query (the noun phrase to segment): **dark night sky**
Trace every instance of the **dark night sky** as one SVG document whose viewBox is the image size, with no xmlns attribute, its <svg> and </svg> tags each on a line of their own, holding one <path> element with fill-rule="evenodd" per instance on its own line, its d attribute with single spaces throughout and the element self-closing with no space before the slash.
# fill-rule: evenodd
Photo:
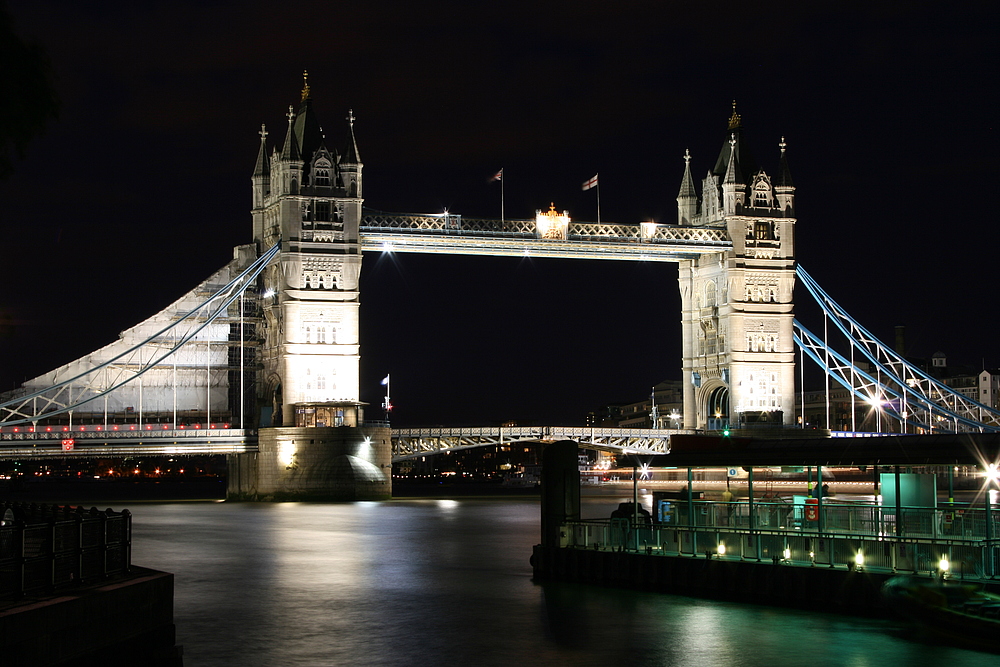
<svg viewBox="0 0 1000 667">
<path fill-rule="evenodd" d="M 227 261 L 234 245 L 251 241 L 250 180 L 262 121 L 280 138 L 288 104 L 297 103 L 302 69 L 309 69 L 315 107 L 333 143 L 341 143 L 348 109 L 354 109 L 367 206 L 385 211 L 440 212 L 443 207 L 470 217 L 499 217 L 499 187 L 486 179 L 504 167 L 507 217 L 528 218 L 551 201 L 579 221 L 596 219 L 594 196 L 580 191 L 580 182 L 600 171 L 602 220 L 673 222 L 686 147 L 698 182 L 718 156 L 734 98 L 759 166 L 773 173 L 784 134 L 797 190 L 798 260 L 833 296 L 875 334 L 891 343 L 895 324 L 907 325 L 909 354 L 923 357 L 941 349 L 959 363 L 1000 365 L 994 337 L 997 177 L 996 2 L 741 3 L 593 2 L 411 3 L 377 0 L 360 3 L 173 0 L 169 2 L 9 2 L 19 35 L 39 41 L 51 56 L 62 113 L 0 188 L 0 278 L 5 289 L 0 297 L 0 390 L 108 344 L 121 331 L 164 307 Z M 369 254 L 362 275 L 362 399 L 378 405 L 382 375 L 392 372 L 396 425 L 491 423 L 513 420 L 574 424 L 605 403 L 638 400 L 661 379 L 679 378 L 679 301 L 675 265 Z M 799 319 L 816 321 L 801 292 L 797 297 Z"/>
</svg>

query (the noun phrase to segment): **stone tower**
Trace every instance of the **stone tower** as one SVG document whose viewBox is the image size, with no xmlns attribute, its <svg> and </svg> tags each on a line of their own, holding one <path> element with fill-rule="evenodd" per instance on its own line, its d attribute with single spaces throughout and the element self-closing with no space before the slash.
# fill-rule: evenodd
<svg viewBox="0 0 1000 667">
<path fill-rule="evenodd" d="M 230 495 L 259 498 L 372 498 L 390 495 L 391 449 L 388 427 L 365 427 L 359 387 L 359 282 L 362 258 L 359 233 L 362 203 L 362 166 L 354 134 L 354 113 L 348 112 L 343 134 L 344 153 L 338 152 L 329 142 L 314 110 L 307 74 L 298 108 L 289 106 L 283 141 L 268 152 L 267 133 L 262 125 L 260 146 L 252 179 L 253 240 L 261 253 L 280 241 L 278 260 L 266 269 L 260 289 L 261 310 L 258 397 L 260 405 L 259 460 L 230 475 Z"/>
<path fill-rule="evenodd" d="M 284 141 L 267 155 L 266 132 L 261 131 L 261 144 L 253 177 L 253 212 L 254 240 L 262 252 L 281 240 L 280 261 L 268 269 L 263 283 L 264 343 L 261 353 L 263 368 L 259 384 L 263 393 L 262 426 L 291 426 L 295 421 L 295 404 L 343 402 L 343 407 L 359 409 L 359 281 L 361 265 L 359 230 L 362 201 L 362 167 L 354 135 L 354 114 L 348 114 L 346 149 L 343 156 L 329 146 L 312 104 L 309 84 L 304 85 L 298 110 L 289 107 Z"/>
<path fill-rule="evenodd" d="M 700 200 L 691 173 L 690 154 L 685 154 L 685 167 L 678 196 L 678 225 L 726 228 L 733 249 L 680 263 L 679 284 L 682 301 L 684 400 L 684 427 L 706 429 L 739 428 L 755 424 L 789 425 L 794 423 L 795 362 L 792 328 L 795 273 L 794 232 L 794 189 L 787 163 L 784 137 L 779 144 L 779 163 L 774 177 L 757 167 L 744 140 L 743 125 L 734 107 L 719 157 L 703 179 Z"/>
</svg>

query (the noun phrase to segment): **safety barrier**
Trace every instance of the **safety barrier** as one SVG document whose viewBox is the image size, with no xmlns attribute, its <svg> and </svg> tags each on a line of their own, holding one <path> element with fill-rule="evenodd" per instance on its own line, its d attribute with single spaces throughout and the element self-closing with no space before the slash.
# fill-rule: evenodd
<svg viewBox="0 0 1000 667">
<path fill-rule="evenodd" d="M 131 514 L 127 509 L 120 512 L 66 506 L 7 503 L 0 506 L 0 600 L 44 593 L 101 580 L 110 576 L 128 572 L 131 566 Z"/>
<path fill-rule="evenodd" d="M 646 512 L 638 517 L 572 521 L 564 523 L 560 546 L 566 548 L 603 549 L 667 555 L 766 561 L 791 565 L 818 566 L 942 574 L 960 578 L 991 579 L 1000 575 L 1000 511 L 955 502 L 943 508 L 902 508 L 897 518 L 896 508 L 867 504 L 837 504 L 828 500 L 823 507 L 777 502 L 720 502 L 695 500 L 675 502 L 654 521 Z"/>
</svg>

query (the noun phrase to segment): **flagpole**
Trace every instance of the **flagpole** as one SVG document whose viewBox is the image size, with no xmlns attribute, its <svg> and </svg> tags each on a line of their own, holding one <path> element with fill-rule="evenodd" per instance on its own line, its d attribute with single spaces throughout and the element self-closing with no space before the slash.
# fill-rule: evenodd
<svg viewBox="0 0 1000 667">
<path fill-rule="evenodd" d="M 505 221 L 504 202 L 504 180 L 505 180 L 502 176 L 500 180 L 501 184 L 501 221 L 503 222 Z M 500 173 L 502 174 L 503 170 L 501 167 Z"/>
<path fill-rule="evenodd" d="M 600 212 L 600 190 L 599 177 L 599 173 L 594 175 L 597 180 L 596 186 L 597 190 L 597 222 L 599 225 L 601 221 Z"/>
</svg>

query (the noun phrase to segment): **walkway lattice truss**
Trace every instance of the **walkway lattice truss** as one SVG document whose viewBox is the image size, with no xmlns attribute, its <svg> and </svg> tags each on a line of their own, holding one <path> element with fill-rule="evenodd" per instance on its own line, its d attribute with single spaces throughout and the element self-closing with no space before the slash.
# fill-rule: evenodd
<svg viewBox="0 0 1000 667">
<path fill-rule="evenodd" d="M 669 453 L 669 436 L 682 431 L 673 430 L 566 427 L 496 427 L 484 428 L 393 429 L 393 462 L 424 456 L 487 446 L 503 446 L 521 443 L 554 442 L 564 440 L 572 440 L 587 448 L 622 454 L 652 455 Z"/>
<path fill-rule="evenodd" d="M 671 226 L 648 223 L 637 225 L 568 222 L 564 235 L 560 234 L 557 244 L 542 233 L 536 220 L 504 220 L 465 218 L 455 214 L 427 215 L 397 214 L 369 212 L 362 217 L 360 224 L 362 250 L 367 251 L 384 251 L 476 255 L 550 257 L 674 262 L 732 248 L 725 229 L 717 228 Z"/>
<path fill-rule="evenodd" d="M 275 245 L 229 282 L 208 295 L 200 304 L 186 312 L 179 313 L 174 321 L 107 360 L 91 360 L 90 356 L 78 361 L 83 365 L 70 366 L 76 371 L 44 388 L 35 390 L 23 389 L 21 395 L 0 404 L 0 425 L 12 426 L 79 410 L 86 405 L 87 412 L 101 412 L 100 402 L 92 403 L 102 397 L 105 404 L 114 391 L 136 381 L 141 402 L 141 377 L 155 368 L 173 369 L 176 376 L 177 363 L 169 359 L 185 346 L 207 347 L 213 342 L 206 329 L 216 321 L 243 318 L 244 294 L 255 285 L 257 278 L 263 270 L 278 254 L 279 245 Z"/>
<path fill-rule="evenodd" d="M 799 266 L 796 270 L 797 276 L 823 310 L 825 321 L 832 321 L 851 345 L 850 356 L 846 357 L 832 349 L 825 331 L 822 338 L 809 331 L 795 319 L 795 341 L 810 358 L 856 397 L 913 429 L 928 432 L 1000 432 L 1000 412 L 959 393 L 915 366 L 876 338 L 857 322 L 840 306 Z M 855 350 L 871 367 L 871 371 L 861 370 L 856 362 Z"/>
</svg>

